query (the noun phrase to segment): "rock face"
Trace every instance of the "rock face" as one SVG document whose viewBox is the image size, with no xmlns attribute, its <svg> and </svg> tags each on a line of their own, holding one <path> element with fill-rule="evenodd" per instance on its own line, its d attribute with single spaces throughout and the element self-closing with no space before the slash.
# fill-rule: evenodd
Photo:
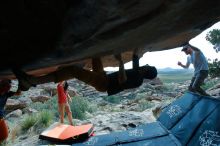
<svg viewBox="0 0 220 146">
<path fill-rule="evenodd" d="M 42 102 L 43 103 L 51 98 L 52 97 L 46 96 L 33 96 L 35 97 L 30 97 L 33 103 L 34 102 Z"/>
<path fill-rule="evenodd" d="M 90 58 L 95 57 L 102 57 L 105 66 L 115 66 L 117 62 L 113 59 L 112 55 L 118 53 L 123 53 L 124 62 L 131 61 L 131 52 L 133 48 L 141 48 L 142 52 L 164 50 L 176 47 L 188 41 L 200 33 L 205 29 L 218 21 L 220 17 L 219 0 L 192 0 L 188 1 L 184 0 L 117 0 L 69 0 L 61 1 L 39 0 L 37 1 L 18 1 L 13 3 L 6 1 L 2 2 L 0 6 L 1 17 L 0 40 L 1 45 L 0 62 L 0 72 L 1 78 L 12 73 L 8 70 L 16 64 L 26 70 L 33 71 L 32 74 L 39 75 L 56 70 L 57 67 L 71 63 L 82 63 L 83 66 L 90 67 Z"/>
<path fill-rule="evenodd" d="M 26 104 L 21 102 L 18 100 L 12 99 L 8 99 L 6 104 L 5 107 L 6 111 L 12 111 L 18 109 L 22 109 L 26 107 L 27 105 Z"/>
</svg>

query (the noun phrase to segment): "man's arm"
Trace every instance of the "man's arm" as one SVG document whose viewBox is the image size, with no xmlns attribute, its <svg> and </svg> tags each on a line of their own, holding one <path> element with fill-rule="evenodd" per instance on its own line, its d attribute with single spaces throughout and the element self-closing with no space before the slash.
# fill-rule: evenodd
<svg viewBox="0 0 220 146">
<path fill-rule="evenodd" d="M 190 64 L 190 62 L 188 60 L 187 63 L 185 65 L 180 62 L 178 62 L 178 65 L 181 66 L 181 67 L 186 69 L 189 68 Z"/>
</svg>

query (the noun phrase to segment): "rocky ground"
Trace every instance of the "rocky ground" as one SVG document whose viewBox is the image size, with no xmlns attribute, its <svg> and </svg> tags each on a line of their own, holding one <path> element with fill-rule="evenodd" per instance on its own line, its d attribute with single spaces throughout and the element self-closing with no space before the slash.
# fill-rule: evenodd
<svg viewBox="0 0 220 146">
<path fill-rule="evenodd" d="M 93 87 L 86 85 L 82 82 L 77 80 L 68 80 L 70 86 L 69 90 L 70 96 L 81 96 L 86 100 L 92 105 L 96 105 L 96 111 L 90 112 L 85 113 L 86 117 L 84 120 L 74 119 L 74 124 L 79 125 L 89 123 L 93 123 L 95 127 L 95 131 L 96 135 L 104 134 L 112 132 L 117 131 L 125 130 L 129 128 L 135 127 L 142 124 L 151 122 L 155 121 L 161 109 L 162 108 L 174 100 L 182 95 L 186 91 L 189 81 L 182 83 L 173 83 L 165 84 L 158 78 L 153 81 L 145 81 L 141 87 L 134 89 L 124 91 L 112 97 L 106 98 L 108 97 L 106 93 L 97 92 Z M 10 136 L 7 140 L 6 145 L 26 146 L 27 145 L 31 146 L 34 145 L 45 144 L 45 142 L 38 139 L 39 134 L 46 128 L 38 128 L 37 130 L 32 128 L 26 132 L 22 134 L 18 132 L 19 126 L 20 123 L 25 116 L 31 115 L 40 111 L 36 109 L 31 105 L 34 103 L 44 104 L 52 98 L 56 93 L 56 85 L 52 83 L 48 84 L 39 85 L 35 88 L 32 88 L 28 91 L 23 93 L 21 96 L 17 97 L 10 98 L 7 103 L 6 108 L 7 112 L 6 119 L 9 125 L 10 131 Z M 215 79 L 208 79 L 209 87 L 206 87 L 209 94 L 216 98 L 220 98 L 220 82 L 219 77 Z M 17 84 L 15 80 L 13 83 L 14 91 Z M 110 101 L 114 99 L 115 101 Z"/>
</svg>

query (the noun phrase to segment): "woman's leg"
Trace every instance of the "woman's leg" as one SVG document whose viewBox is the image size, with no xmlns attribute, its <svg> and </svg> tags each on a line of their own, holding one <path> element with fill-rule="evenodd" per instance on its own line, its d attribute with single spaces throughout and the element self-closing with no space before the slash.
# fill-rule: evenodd
<svg viewBox="0 0 220 146">
<path fill-rule="evenodd" d="M 73 125 L 73 121 L 72 114 L 69 103 L 66 103 L 65 105 L 65 109 L 68 116 L 69 124 L 72 125 Z"/>
<path fill-rule="evenodd" d="M 60 117 L 60 123 L 64 123 L 64 114 L 65 104 L 61 103 L 58 103 L 58 109 Z"/>
</svg>

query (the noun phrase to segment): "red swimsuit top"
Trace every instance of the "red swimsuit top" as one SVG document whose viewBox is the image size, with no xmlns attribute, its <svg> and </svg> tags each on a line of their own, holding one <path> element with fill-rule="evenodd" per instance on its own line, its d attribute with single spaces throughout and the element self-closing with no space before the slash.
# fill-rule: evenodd
<svg viewBox="0 0 220 146">
<path fill-rule="evenodd" d="M 58 103 L 66 103 L 67 101 L 67 97 L 66 92 L 65 92 L 62 84 L 60 82 L 57 86 L 58 98 Z"/>
</svg>

